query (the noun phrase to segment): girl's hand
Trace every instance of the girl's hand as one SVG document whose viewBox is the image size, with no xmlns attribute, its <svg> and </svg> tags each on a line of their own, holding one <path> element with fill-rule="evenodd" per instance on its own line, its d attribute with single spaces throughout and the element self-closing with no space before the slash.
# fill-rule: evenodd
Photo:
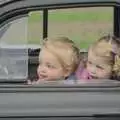
<svg viewBox="0 0 120 120">
<path fill-rule="evenodd" d="M 27 80 L 27 84 L 30 85 L 40 84 L 40 80 L 35 81 Z"/>
</svg>

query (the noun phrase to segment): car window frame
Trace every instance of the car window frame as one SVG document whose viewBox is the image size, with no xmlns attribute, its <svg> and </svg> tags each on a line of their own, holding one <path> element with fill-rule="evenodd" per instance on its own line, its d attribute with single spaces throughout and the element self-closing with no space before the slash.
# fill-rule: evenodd
<svg viewBox="0 0 120 120">
<path fill-rule="evenodd" d="M 60 4 L 47 5 L 43 6 L 45 5 L 38 5 L 37 7 L 35 6 L 28 6 L 26 7 L 24 6 L 20 8 L 18 6 L 18 9 L 15 9 L 14 13 L 12 10 L 5 12 L 4 16 L 0 18 L 0 21 L 2 21 L 0 25 L 0 27 L 4 25 L 5 24 L 7 24 L 5 23 L 10 21 L 8 20 L 13 20 L 19 18 L 17 17 L 23 16 L 30 12 L 31 11 L 35 10 L 39 11 L 37 10 L 42 10 L 43 12 L 43 22 L 44 20 L 43 25 L 43 38 L 47 37 L 48 25 L 48 10 L 55 9 L 71 8 L 86 7 L 94 7 L 107 6 L 105 7 L 109 6 L 110 8 L 110 6 L 115 8 L 116 5 L 117 7 L 119 3 L 117 4 L 114 2 L 104 2 L 98 3 L 100 2 L 87 3 L 86 5 L 84 2 L 82 3 L 71 4 L 67 3 L 63 4 L 58 5 Z M 120 11 L 120 7 L 118 11 L 117 10 L 113 13 L 117 13 L 115 14 L 117 17 L 118 18 L 119 17 L 118 14 Z M 115 30 L 114 31 L 118 29 L 118 27 L 117 29 L 115 25 L 114 28 Z M 118 37 L 118 33 L 114 32 L 115 35 L 116 33 Z M 0 14 L 1 17 L 4 14 Z M 115 15 L 114 18 L 115 19 L 116 19 Z M 4 22 L 1 20 L 5 20 Z M 114 23 L 112 24 L 115 24 L 115 20 Z M 9 80 L 8 83 L 10 82 Z"/>
</svg>

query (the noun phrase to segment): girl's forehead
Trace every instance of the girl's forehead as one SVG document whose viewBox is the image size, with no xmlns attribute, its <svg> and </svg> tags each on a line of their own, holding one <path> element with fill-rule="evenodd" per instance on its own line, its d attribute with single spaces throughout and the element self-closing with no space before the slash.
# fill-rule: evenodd
<svg viewBox="0 0 120 120">
<path fill-rule="evenodd" d="M 48 50 L 44 48 L 43 48 L 40 53 L 39 57 L 41 58 L 50 59 L 55 59 L 56 57 L 53 53 Z"/>
<path fill-rule="evenodd" d="M 43 50 L 42 48 L 40 55 L 39 56 L 39 60 L 46 62 L 48 62 L 54 64 L 61 64 L 61 63 L 56 54 L 53 54 L 55 53 L 48 50 L 49 49 L 44 48 Z"/>
<path fill-rule="evenodd" d="M 106 60 L 106 58 L 102 56 L 102 57 L 94 54 L 94 52 L 90 51 L 89 50 L 88 57 L 88 61 L 90 61 L 96 64 L 100 64 L 103 65 L 101 64 L 105 65 L 109 65 L 109 62 L 107 58 Z"/>
</svg>

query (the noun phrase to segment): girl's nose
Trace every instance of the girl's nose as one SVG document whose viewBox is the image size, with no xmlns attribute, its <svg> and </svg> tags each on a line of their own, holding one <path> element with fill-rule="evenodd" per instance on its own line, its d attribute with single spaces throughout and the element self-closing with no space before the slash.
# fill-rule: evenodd
<svg viewBox="0 0 120 120">
<path fill-rule="evenodd" d="M 96 67 L 92 67 L 92 69 L 91 73 L 94 74 L 96 73 Z"/>
<path fill-rule="evenodd" d="M 39 65 L 38 68 L 38 72 L 41 73 L 45 73 L 45 66 L 41 65 Z"/>
</svg>

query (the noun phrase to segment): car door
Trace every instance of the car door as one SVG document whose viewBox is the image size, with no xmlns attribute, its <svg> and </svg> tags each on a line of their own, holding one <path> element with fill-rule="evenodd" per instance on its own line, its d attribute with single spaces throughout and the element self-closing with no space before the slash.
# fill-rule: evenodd
<svg viewBox="0 0 120 120">
<path fill-rule="evenodd" d="M 68 36 L 76 41 L 78 45 L 87 51 L 88 45 L 92 43 L 94 39 L 96 40 L 101 35 L 105 34 L 103 30 L 107 31 L 112 34 L 115 34 L 116 36 L 120 36 L 120 14 L 119 1 L 105 0 L 104 1 L 98 0 L 60 0 L 56 1 L 52 0 L 46 0 L 42 1 L 36 0 L 21 0 L 18 1 L 12 0 L 7 1 L 0 1 L 0 118 L 5 120 L 10 119 L 17 120 L 21 119 L 28 120 L 39 120 L 37 119 L 46 120 L 50 119 L 55 120 L 95 120 L 120 120 L 120 82 L 115 80 L 110 80 L 96 81 L 94 80 L 89 83 L 73 84 L 64 84 L 56 82 L 47 82 L 42 84 L 36 85 L 27 85 L 27 79 L 36 80 L 37 78 L 36 71 L 38 64 L 38 56 L 42 43 L 42 39 L 53 35 L 57 36 L 60 35 Z M 93 29 L 95 25 L 97 29 Z M 97 13 L 93 12 L 97 11 Z"/>
</svg>

